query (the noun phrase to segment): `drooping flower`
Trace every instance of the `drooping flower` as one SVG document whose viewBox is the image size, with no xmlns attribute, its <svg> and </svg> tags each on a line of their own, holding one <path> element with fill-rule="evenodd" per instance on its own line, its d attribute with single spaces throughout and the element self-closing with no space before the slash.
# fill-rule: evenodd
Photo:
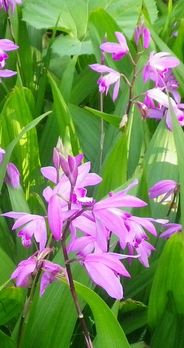
<svg viewBox="0 0 184 348">
<path fill-rule="evenodd" d="M 172 107 L 175 115 L 179 122 L 181 126 L 184 126 L 184 113 L 183 108 L 184 110 L 184 104 L 181 103 L 177 104 L 176 103 L 174 99 L 170 97 L 168 99 L 168 95 L 163 92 L 158 88 L 155 88 L 151 89 L 146 92 L 149 98 L 155 100 L 158 104 L 161 111 L 161 115 L 163 115 L 159 118 L 165 117 L 166 122 L 167 126 L 171 131 L 172 127 L 172 119 L 169 108 L 170 108 L 170 103 Z M 153 111 L 153 116 L 152 114 L 152 110 L 150 109 L 149 113 L 150 117 L 156 118 L 154 112 L 154 108 Z"/>
<path fill-rule="evenodd" d="M 173 180 L 160 180 L 160 181 L 153 185 L 149 190 L 149 197 L 152 199 L 160 197 L 158 196 L 163 196 L 161 202 L 165 201 L 169 196 L 176 194 L 179 188 L 179 186 L 177 182 Z"/>
<path fill-rule="evenodd" d="M 46 226 L 45 219 L 43 216 L 32 214 L 28 214 L 24 212 L 15 212 L 11 211 L 13 212 L 8 212 L 1 215 L 3 216 L 11 218 L 16 219 L 16 221 L 12 227 L 12 231 L 18 229 L 18 237 L 21 237 L 23 247 L 30 247 L 32 244 L 32 239 L 34 235 L 35 241 L 39 244 L 39 248 L 41 252 L 45 247 L 47 240 L 47 231 Z"/>
<path fill-rule="evenodd" d="M 11 162 L 9 162 L 6 168 L 5 182 L 14 188 L 18 188 L 20 185 L 20 174 L 16 166 Z M 5 154 L 6 153 L 4 149 L 0 148 L 0 166 L 3 161 Z"/>
<path fill-rule="evenodd" d="M 0 9 L 3 8 L 4 8 L 4 9 L 7 13 L 10 8 L 13 12 L 14 11 L 17 4 L 21 4 L 22 2 L 22 0 L 0 0 Z"/>
<path fill-rule="evenodd" d="M 44 293 L 47 287 L 56 280 L 58 275 L 67 277 L 66 276 L 66 273 L 64 268 L 61 266 L 57 264 L 47 260 L 44 260 L 42 264 L 42 269 L 43 273 L 41 277 L 40 286 L 40 295 L 41 297 Z"/>
<path fill-rule="evenodd" d="M 126 257 L 129 257 L 114 253 L 92 253 L 94 254 L 89 254 L 84 258 L 82 262 L 93 281 L 98 285 L 105 289 L 110 296 L 116 299 L 121 299 L 123 296 L 123 290 L 122 286 L 120 282 L 120 275 L 126 277 L 130 277 L 130 275 L 123 264 L 119 260 Z"/>
<path fill-rule="evenodd" d="M 117 99 L 119 91 L 120 85 L 120 80 L 121 76 L 120 73 L 104 65 L 98 64 L 93 64 L 89 67 L 93 70 L 101 74 L 101 75 L 97 82 L 99 86 L 99 92 L 101 93 L 105 93 L 107 96 L 110 86 L 113 85 L 114 85 L 113 93 L 113 97 L 112 98 L 114 102 Z"/>
<path fill-rule="evenodd" d="M 6 176 L 5 179 L 6 183 L 13 187 L 14 188 L 18 188 L 20 185 L 20 174 L 17 168 L 14 164 L 10 162 L 7 166 Z"/>
<path fill-rule="evenodd" d="M 46 289 L 51 283 L 55 281 L 57 276 L 64 276 L 66 277 L 65 269 L 61 266 L 57 264 L 47 260 L 45 260 L 45 258 L 51 251 L 51 249 L 47 248 L 46 248 L 41 251 L 37 252 L 31 256 L 27 259 L 20 262 L 17 267 L 15 271 L 12 274 L 10 278 L 16 282 L 16 286 L 25 288 L 29 288 L 31 286 L 33 278 L 41 269 L 42 273 L 40 283 L 40 295 L 41 297 L 44 293 Z"/>
<path fill-rule="evenodd" d="M 168 69 L 173 68 L 179 65 L 180 63 L 178 59 L 167 52 L 158 52 L 160 53 L 151 52 L 149 59 L 143 70 L 143 76 L 144 82 L 147 82 L 148 80 L 152 80 L 156 83 L 156 87 L 162 77 L 163 72 L 167 71 Z"/>
<path fill-rule="evenodd" d="M 134 39 L 137 46 L 140 39 L 142 39 L 143 44 L 143 48 L 147 49 L 148 48 L 150 44 L 151 38 L 150 32 L 148 28 L 143 25 L 145 24 L 140 24 L 135 30 L 134 35 Z"/>
<path fill-rule="evenodd" d="M 174 234 L 178 232 L 182 231 L 182 226 L 181 224 L 173 223 L 168 223 L 164 225 L 165 231 L 160 234 L 160 237 L 165 239 L 169 238 Z"/>
<path fill-rule="evenodd" d="M 17 286 L 20 287 L 27 288 L 31 286 L 32 278 L 33 273 L 36 271 L 37 267 L 37 260 L 35 256 L 33 255 L 27 259 L 20 262 L 14 272 L 12 273 L 11 278 L 11 279 L 15 280 Z"/>
<path fill-rule="evenodd" d="M 102 43 L 100 46 L 100 49 L 104 52 L 113 54 L 112 55 L 112 59 L 115 60 L 119 60 L 123 58 L 129 51 L 126 40 L 124 36 L 121 32 L 115 32 L 116 37 L 119 43 L 107 42 Z"/>
</svg>

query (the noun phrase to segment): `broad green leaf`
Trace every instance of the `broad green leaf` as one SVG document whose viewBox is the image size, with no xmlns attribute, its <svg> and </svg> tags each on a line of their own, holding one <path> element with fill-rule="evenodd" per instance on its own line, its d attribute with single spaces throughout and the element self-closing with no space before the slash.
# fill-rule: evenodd
<svg viewBox="0 0 184 348">
<path fill-rule="evenodd" d="M 117 320 L 105 302 L 92 290 L 81 284 L 82 283 L 75 282 L 76 290 L 79 295 L 83 298 L 90 307 L 92 311 L 94 318 L 97 332 L 97 336 L 94 343 L 94 348 L 116 348 L 114 347 L 121 348 L 126 348 L 130 347 L 126 338 L 126 337 Z"/>
<path fill-rule="evenodd" d="M 177 157 L 173 133 L 166 128 L 165 120 L 161 121 L 156 130 L 147 149 L 145 156 L 144 166 L 145 170 L 146 180 L 148 190 L 153 184 L 154 184 L 158 181 L 164 179 L 172 179 L 177 181 L 178 179 Z M 156 203 L 152 200 L 150 200 L 150 204 L 152 215 L 157 217 L 162 217 L 166 216 L 169 208 L 167 205 Z"/>
<path fill-rule="evenodd" d="M 114 189 L 115 189 L 120 186 L 127 181 L 127 136 L 125 131 L 120 131 L 115 140 L 110 150 L 107 154 L 102 166 L 101 175 L 103 177 L 103 181 L 102 182 L 99 186 L 97 190 L 97 197 L 98 199 L 103 197 L 104 196 L 109 192 Z"/>
<path fill-rule="evenodd" d="M 107 113 L 96 110 L 89 107 L 85 107 L 87 111 L 88 110 L 91 113 L 97 117 L 106 121 L 110 124 L 114 125 L 115 127 L 119 128 L 121 119 L 121 117 L 113 114 L 114 115 L 111 115 Z"/>
<path fill-rule="evenodd" d="M 32 129 L 44 118 L 49 114 L 50 114 L 50 111 L 49 111 L 38 117 L 26 125 L 19 133 L 11 142 L 6 149 L 6 154 L 0 168 L 0 192 L 1 190 L 4 178 L 6 171 L 6 167 L 8 163 L 10 160 L 11 155 L 14 149 L 14 148 L 21 139 L 26 133 Z"/>
<path fill-rule="evenodd" d="M 97 119 L 92 116 L 90 112 L 75 105 L 71 104 L 69 104 L 69 109 L 71 113 L 76 130 L 82 150 L 85 155 L 86 159 L 91 161 L 93 164 L 95 161 L 99 161 L 99 155 L 100 133 L 100 123 Z"/>
<path fill-rule="evenodd" d="M 76 38 L 75 38 L 68 36 L 59 36 L 54 42 L 52 46 L 52 49 L 53 53 L 57 54 L 61 57 L 65 56 L 70 56 L 86 54 L 92 54 L 93 52 L 93 50 L 92 45 L 90 41 L 81 41 Z"/>
<path fill-rule="evenodd" d="M 14 341 L 7 335 L 2 331 L 0 329 L 0 338 L 1 346 L 4 348 L 16 348 L 16 345 Z"/>
<path fill-rule="evenodd" d="M 76 37 L 82 37 L 85 33 L 87 21 L 87 3 L 81 0 L 78 1 L 77 7 L 75 1 L 71 0 L 67 2 L 63 0 L 58 1 L 56 0 L 50 0 L 46 2 L 43 0 L 24 0 L 23 19 L 31 25 L 38 29 L 55 27 L 56 23 L 58 28 L 63 31 L 71 34 Z M 81 16 L 83 17 L 83 21 L 80 20 Z M 78 14 L 80 11 L 80 17 Z"/>
<path fill-rule="evenodd" d="M 118 320 L 122 326 L 126 334 L 129 334 L 142 327 L 146 326 L 147 322 L 147 307 L 144 303 L 137 301 L 129 299 L 126 300 L 119 303 Z"/>
<path fill-rule="evenodd" d="M 184 268 L 184 236 L 183 231 L 172 236 L 167 242 L 165 246 L 162 254 L 159 259 L 150 295 L 148 310 L 148 320 L 151 327 L 156 327 L 163 314 L 167 304 L 169 297 L 169 292 L 173 297 L 177 313 L 184 315 L 184 302 L 183 304 L 184 289 L 183 285 L 184 279 L 183 266 Z"/>
<path fill-rule="evenodd" d="M 155 23 L 153 22 L 157 19 L 158 15 L 158 12 L 157 5 L 155 0 L 143 0 L 143 4 L 146 10 L 146 14 L 148 15 L 148 18 L 151 23 Z"/>
<path fill-rule="evenodd" d="M 184 229 L 184 152 L 183 148 L 184 140 L 184 136 L 183 131 L 180 125 L 179 124 L 175 114 L 172 106 L 170 102 L 169 112 L 170 111 L 171 116 L 172 120 L 172 124 L 176 149 L 178 162 L 179 179 L 180 189 L 180 194 L 181 214 L 181 221 Z"/>
<path fill-rule="evenodd" d="M 8 287 L 3 289 L 0 293 L 0 325 L 3 325 L 7 323 L 13 318 L 15 318 L 19 316 L 22 310 L 25 298 L 25 293 L 22 288 L 18 288 L 11 286 L 13 287 Z"/>
<path fill-rule="evenodd" d="M 22 129 L 33 120 L 32 114 L 34 105 L 32 95 L 30 90 L 20 87 L 16 87 L 11 93 L 8 98 L 3 108 L 0 118 L 0 126 L 1 146 L 5 148 L 12 142 L 12 144 L 17 137 L 15 141 L 17 145 L 13 154 L 12 160 L 17 166 L 21 174 L 21 179 L 23 187 L 25 188 L 27 197 L 28 197 L 32 187 L 36 185 L 35 178 L 38 174 L 39 166 L 39 151 L 38 147 L 37 134 L 34 128 L 34 124 L 29 128 L 30 132 L 28 133 L 25 131 L 21 133 Z M 18 135 L 22 133 L 21 137 Z M 38 122 L 35 121 L 37 125 Z M 10 159 L 10 154 L 8 156 Z"/>
<path fill-rule="evenodd" d="M 0 248 L 0 266 L 1 264 L 0 271 L 0 285 L 1 285 L 6 281 L 8 280 L 15 267 L 13 262 L 7 254 Z"/>
<path fill-rule="evenodd" d="M 78 153 L 78 140 L 75 133 L 75 130 L 72 118 L 70 114 L 70 112 L 66 103 L 55 81 L 49 73 L 49 80 L 52 90 L 54 102 L 53 105 L 54 111 L 54 115 L 56 119 L 58 132 L 55 133 L 56 137 L 61 136 L 62 138 L 63 143 L 71 142 L 72 149 L 74 153 Z"/>
</svg>

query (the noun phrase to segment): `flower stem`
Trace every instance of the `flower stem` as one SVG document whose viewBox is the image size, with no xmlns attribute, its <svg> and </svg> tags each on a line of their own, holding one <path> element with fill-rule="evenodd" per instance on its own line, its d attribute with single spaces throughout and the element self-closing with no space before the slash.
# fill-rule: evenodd
<svg viewBox="0 0 184 348">
<path fill-rule="evenodd" d="M 70 290 L 76 309 L 81 326 L 84 336 L 87 348 L 93 348 L 93 345 L 89 334 L 85 320 L 82 312 L 80 306 L 76 292 L 74 283 L 68 255 L 66 246 L 65 241 L 66 240 L 62 240 L 61 243 L 63 254 L 65 262 L 66 271 L 67 273 Z"/>
<path fill-rule="evenodd" d="M 104 141 L 105 135 L 104 126 L 104 122 L 103 118 L 101 118 L 100 129 L 100 170 L 101 168 L 103 159 L 103 155 Z M 100 111 L 103 112 L 103 95 L 104 94 L 100 93 Z"/>
<path fill-rule="evenodd" d="M 38 271 L 32 283 L 28 298 L 26 298 L 26 303 L 25 301 L 23 312 L 20 321 L 19 329 L 18 334 L 17 344 L 17 348 L 21 348 L 22 346 L 23 341 L 25 333 L 26 326 L 28 322 L 28 319 L 32 303 L 33 298 L 35 291 L 36 286 L 39 275 L 39 273 Z"/>
</svg>

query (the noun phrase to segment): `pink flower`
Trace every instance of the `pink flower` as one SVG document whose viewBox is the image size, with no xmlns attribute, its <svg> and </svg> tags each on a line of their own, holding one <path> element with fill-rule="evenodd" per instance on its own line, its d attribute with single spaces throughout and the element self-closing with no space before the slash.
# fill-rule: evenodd
<svg viewBox="0 0 184 348">
<path fill-rule="evenodd" d="M 6 183 L 13 187 L 14 188 L 18 188 L 20 185 L 20 174 L 17 168 L 14 164 L 10 162 L 7 166 L 6 176 L 5 179 Z"/>
<path fill-rule="evenodd" d="M 119 60 L 125 56 L 129 51 L 126 40 L 124 36 L 121 32 L 115 32 L 116 37 L 119 43 L 107 42 L 102 43 L 100 46 L 101 50 L 104 52 L 111 53 L 114 60 Z"/>
<path fill-rule="evenodd" d="M 49 284 L 50 284 L 56 280 L 57 276 L 66 276 L 65 271 L 65 269 L 59 265 L 52 262 L 44 259 L 51 251 L 51 249 L 47 248 L 41 251 L 43 252 L 37 252 L 33 255 L 27 259 L 20 262 L 17 267 L 15 271 L 11 274 L 11 279 L 15 280 L 16 284 L 16 286 L 26 288 L 30 287 L 33 279 L 40 270 L 42 270 L 42 273 L 40 283 L 40 295 L 41 297 L 44 293 Z"/>
<path fill-rule="evenodd" d="M 147 49 L 149 47 L 151 38 L 150 31 L 142 24 L 140 25 L 136 28 L 136 29 L 134 33 L 134 39 L 137 46 L 139 41 L 142 37 L 143 44 L 143 48 Z"/>
<path fill-rule="evenodd" d="M 119 276 L 121 275 L 125 277 L 130 277 L 130 275 L 124 266 L 120 261 L 120 259 L 124 258 L 129 256 L 125 256 L 114 253 L 95 253 L 93 254 L 89 254 L 84 258 L 83 263 L 87 271 L 94 282 L 98 285 L 105 289 L 110 296 L 116 299 L 120 300 L 123 296 L 123 289 L 120 280 Z"/>
<path fill-rule="evenodd" d="M 37 260 L 35 256 L 33 255 L 27 259 L 20 262 L 17 267 L 15 271 L 12 273 L 11 278 L 12 279 L 16 281 L 16 286 L 20 287 L 27 288 L 31 286 L 32 278 L 33 273 L 36 271 L 37 267 Z"/>
<path fill-rule="evenodd" d="M 48 206 L 48 220 L 51 232 L 55 240 L 60 240 L 62 236 L 63 220 L 63 206 L 61 198 L 56 194 L 50 198 Z"/>
<path fill-rule="evenodd" d="M 114 102 L 117 99 L 119 91 L 120 85 L 120 80 L 121 76 L 120 73 L 104 65 L 98 64 L 89 65 L 91 66 L 89 67 L 93 70 L 102 74 L 107 74 L 105 75 L 101 75 L 101 76 L 97 82 L 99 86 L 99 92 L 101 93 L 105 93 L 107 96 L 110 86 L 113 85 L 114 85 L 113 93 L 113 97 L 112 98 Z"/>
<path fill-rule="evenodd" d="M 11 218 L 16 219 L 16 221 L 13 226 L 12 229 L 13 230 L 19 229 L 18 236 L 21 237 L 22 241 L 22 245 L 25 247 L 30 247 L 32 244 L 32 237 L 34 236 L 35 239 L 38 244 L 39 242 L 39 248 L 41 252 L 44 248 L 46 244 L 47 238 L 47 232 L 45 220 L 43 216 L 31 214 L 28 214 L 24 212 L 15 212 L 11 211 L 13 212 L 8 212 L 1 215 L 3 216 Z"/>
<path fill-rule="evenodd" d="M 13 11 L 15 10 L 16 4 L 21 4 L 22 2 L 22 0 L 0 0 L 0 8 L 4 8 L 4 10 L 8 12 L 9 8 Z"/>
<path fill-rule="evenodd" d="M 20 185 L 20 174 L 17 168 L 13 163 L 9 162 L 7 166 L 6 171 L 5 182 L 14 188 L 18 188 Z M 1 148 L 0 149 L 0 165 L 3 162 L 5 154 L 5 150 Z"/>
<path fill-rule="evenodd" d="M 43 272 L 40 283 L 40 295 L 41 297 L 44 293 L 46 289 L 51 283 L 55 281 L 57 276 L 62 275 L 66 276 L 66 273 L 64 268 L 57 264 L 47 260 L 44 260 L 42 264 L 42 270 Z"/>
<path fill-rule="evenodd" d="M 160 234 L 160 237 L 166 239 L 170 237 L 175 233 L 182 231 L 182 225 L 180 224 L 172 223 L 168 223 L 163 226 L 166 228 L 165 231 Z"/>
<path fill-rule="evenodd" d="M 161 77 L 162 73 L 168 69 L 173 68 L 179 65 L 180 63 L 178 59 L 167 52 L 161 52 L 157 53 L 151 52 L 149 59 L 143 70 L 143 78 L 145 83 L 147 80 L 151 80 L 155 81 L 156 85 L 156 87 Z"/>
<path fill-rule="evenodd" d="M 173 194 L 177 194 L 175 193 L 177 192 L 179 187 L 176 181 L 172 180 L 160 180 L 160 181 L 153 185 L 149 190 L 149 197 L 152 199 L 156 198 L 160 196 L 164 195 L 164 196 L 161 201 L 162 202 L 167 199 L 167 198 Z"/>
<path fill-rule="evenodd" d="M 6 61 L 8 58 L 8 54 L 5 52 L 12 51 L 18 49 L 18 46 L 11 41 L 12 40 L 4 39 L 0 39 L 0 78 L 3 77 L 10 77 L 16 74 L 17 73 L 11 70 L 5 69 L 4 69 Z M 1 4 L 0 2 L 0 6 L 1 8 Z"/>
<path fill-rule="evenodd" d="M 146 92 L 148 97 L 156 101 L 159 105 L 159 107 L 162 113 L 162 116 L 165 116 L 167 126 L 171 131 L 172 127 L 172 120 L 169 109 L 169 100 L 168 95 L 163 92 L 158 88 L 154 88 L 152 89 L 151 89 Z M 177 119 L 181 126 L 184 126 L 184 114 L 183 110 L 184 108 L 184 104 L 176 104 L 175 100 L 174 99 L 170 97 L 170 102 L 172 106 L 174 113 L 175 114 Z M 154 108 L 153 110 L 153 116 L 152 114 L 152 110 L 149 111 L 150 117 L 154 117 Z"/>
</svg>

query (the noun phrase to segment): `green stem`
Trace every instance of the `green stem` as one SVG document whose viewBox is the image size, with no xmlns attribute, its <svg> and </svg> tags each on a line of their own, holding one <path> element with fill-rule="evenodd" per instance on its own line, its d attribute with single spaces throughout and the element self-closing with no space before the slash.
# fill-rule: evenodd
<svg viewBox="0 0 184 348">
<path fill-rule="evenodd" d="M 27 326 L 30 311 L 36 286 L 39 275 L 39 273 L 38 271 L 32 283 L 32 284 L 28 298 L 26 298 L 26 302 L 25 302 L 23 311 L 20 322 L 18 336 L 17 344 L 17 348 L 21 348 L 23 343 L 23 341 L 25 334 L 26 324 Z"/>
<path fill-rule="evenodd" d="M 104 122 L 103 118 L 101 118 L 100 129 L 100 170 L 102 165 L 103 160 L 103 156 L 104 142 L 105 135 L 104 126 Z M 104 94 L 100 93 L 100 111 L 103 112 L 103 95 Z"/>
<path fill-rule="evenodd" d="M 87 327 L 82 311 L 80 307 L 80 306 L 75 288 L 71 269 L 69 259 L 65 242 L 65 240 L 62 240 L 61 243 L 63 253 L 65 264 L 67 274 L 70 290 L 73 300 L 81 326 L 85 340 L 87 348 L 93 348 L 93 346 Z"/>
</svg>

